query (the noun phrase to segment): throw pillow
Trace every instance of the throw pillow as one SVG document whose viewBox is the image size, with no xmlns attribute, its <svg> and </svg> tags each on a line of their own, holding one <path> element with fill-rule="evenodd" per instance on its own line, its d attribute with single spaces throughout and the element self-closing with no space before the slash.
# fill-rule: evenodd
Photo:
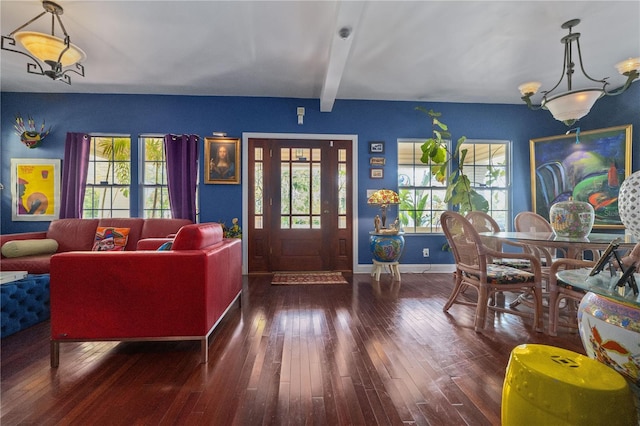
<svg viewBox="0 0 640 426">
<path fill-rule="evenodd" d="M 156 250 L 159 251 L 170 251 L 172 247 L 173 243 L 173 241 L 168 241 L 164 243 Z"/>
<path fill-rule="evenodd" d="M 26 240 L 19 240 L 9 241 L 4 244 L 1 249 L 1 253 L 7 258 L 12 258 L 35 255 L 46 254 L 52 254 L 56 252 L 58 248 L 58 244 L 56 240 L 52 239 L 30 239 Z"/>
<path fill-rule="evenodd" d="M 122 251 L 126 248 L 130 228 L 99 227 L 96 230 L 95 241 L 92 250 L 95 251 Z"/>
</svg>

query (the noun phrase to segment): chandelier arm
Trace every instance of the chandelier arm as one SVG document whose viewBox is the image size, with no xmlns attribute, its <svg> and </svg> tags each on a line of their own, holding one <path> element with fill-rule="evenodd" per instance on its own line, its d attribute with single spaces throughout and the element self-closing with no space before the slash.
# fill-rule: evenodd
<svg viewBox="0 0 640 426">
<path fill-rule="evenodd" d="M 628 72 L 624 74 L 627 75 L 627 80 L 624 85 L 616 89 L 611 91 L 607 91 L 605 87 L 603 87 L 603 92 L 608 96 L 616 96 L 622 94 L 630 86 L 632 82 L 640 77 L 640 73 L 636 70 Z"/>
<path fill-rule="evenodd" d="M 14 46 L 15 48 L 16 43 L 14 38 L 5 36 L 2 36 L 1 44 L 0 46 L 1 50 L 11 51 L 25 56 L 33 62 L 27 62 L 27 73 L 33 74 L 44 75 L 44 70 L 42 66 L 38 60 L 32 56 L 22 51 L 10 48 L 5 46 L 5 42 L 9 42 L 9 46 Z M 38 68 L 41 72 L 35 72 Z"/>
<path fill-rule="evenodd" d="M 59 14 L 55 14 L 55 18 L 56 17 L 61 28 L 65 37 L 66 38 L 70 37 L 69 36 L 63 24 Z M 53 34 L 53 28 L 52 29 L 52 36 Z M 51 25 L 53 26 L 53 24 Z"/>
<path fill-rule="evenodd" d="M 532 93 L 530 93 L 528 94 L 521 97 L 521 98 L 527 105 L 529 109 L 533 110 L 537 110 L 542 109 L 542 105 L 537 105 L 537 106 L 532 104 L 531 99 Z"/>
<path fill-rule="evenodd" d="M 546 95 L 552 92 L 560 85 L 563 80 L 565 75 L 565 71 L 567 70 L 567 62 L 571 61 L 570 55 L 568 50 L 569 46 L 566 42 L 565 44 L 565 48 L 563 66 L 560 79 L 558 81 L 551 89 L 546 91 L 542 91 L 543 95 L 544 93 L 543 99 L 546 100 Z M 569 86 L 569 90 L 571 90 L 570 88 Z"/>
<path fill-rule="evenodd" d="M 60 53 L 57 60 L 57 63 L 60 64 L 63 56 L 70 48 L 70 38 L 69 36 L 65 34 L 66 35 L 64 41 L 65 47 Z"/>
<path fill-rule="evenodd" d="M 606 78 L 601 79 L 603 80 L 598 80 L 593 78 L 586 72 L 584 68 L 581 54 L 581 50 L 580 46 L 579 39 L 576 39 L 576 44 L 578 49 L 578 53 L 580 68 L 585 77 L 590 80 L 594 82 L 601 83 L 603 84 L 603 89 L 609 84 L 606 80 L 608 79 Z"/>
<path fill-rule="evenodd" d="M 70 69 L 70 68 L 64 71 L 63 75 L 65 75 L 69 72 L 73 72 L 83 77 L 85 76 L 84 71 L 84 67 L 83 65 L 79 63 L 75 63 L 77 70 L 73 69 Z"/>
<path fill-rule="evenodd" d="M 22 25 L 10 33 L 9 33 L 8 37 L 11 37 L 17 32 L 29 25 L 44 15 L 49 12 L 45 11 L 41 13 L 26 23 Z"/>
</svg>

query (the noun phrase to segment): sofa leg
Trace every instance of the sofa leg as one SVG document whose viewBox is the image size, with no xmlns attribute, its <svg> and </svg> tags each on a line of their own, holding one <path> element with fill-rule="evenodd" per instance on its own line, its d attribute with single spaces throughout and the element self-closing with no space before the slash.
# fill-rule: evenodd
<svg viewBox="0 0 640 426">
<path fill-rule="evenodd" d="M 208 363 L 208 339 L 209 338 L 205 337 L 201 340 L 201 363 L 204 364 Z"/>
<path fill-rule="evenodd" d="M 50 342 L 50 364 L 52 368 L 57 368 L 59 364 L 59 348 L 60 342 L 52 340 Z"/>
</svg>

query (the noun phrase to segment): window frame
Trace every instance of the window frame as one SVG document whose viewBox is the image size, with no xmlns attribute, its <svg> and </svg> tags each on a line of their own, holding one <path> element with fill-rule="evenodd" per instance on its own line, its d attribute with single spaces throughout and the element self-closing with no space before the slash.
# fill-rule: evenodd
<svg viewBox="0 0 640 426">
<path fill-rule="evenodd" d="M 485 165 L 465 164 L 465 172 L 471 179 L 473 188 L 486 196 L 490 206 L 489 214 L 495 215 L 498 222 L 505 231 L 511 229 L 512 215 L 512 190 L 511 186 L 512 172 L 512 141 L 504 140 L 474 139 L 466 139 L 462 146 L 486 144 L 491 145 L 500 145 L 505 148 L 504 159 L 504 186 L 498 186 L 482 184 L 475 184 L 479 181 L 474 170 Z M 400 143 L 414 143 L 414 161 L 412 165 L 414 180 L 416 176 L 415 165 L 428 169 L 429 165 L 421 162 L 415 151 L 417 145 L 421 145 L 427 139 L 407 138 L 397 138 L 398 148 L 397 170 L 398 178 L 398 191 L 402 199 L 407 196 L 405 191 L 414 191 L 418 188 L 423 191 L 429 191 L 433 196 L 433 191 L 440 192 L 447 187 L 451 175 L 454 170 L 453 165 L 449 162 L 445 183 L 433 185 L 433 177 L 430 185 L 417 185 L 412 181 L 413 185 L 404 184 L 401 171 L 411 165 L 407 163 L 402 163 Z M 439 212 L 444 211 L 433 207 L 436 203 L 429 201 L 430 209 L 422 209 L 417 211 L 430 213 L 420 215 L 420 217 L 427 217 L 427 226 L 406 225 L 402 223 L 406 235 L 426 235 L 441 234 L 442 230 L 439 223 Z M 413 218 L 418 217 L 416 210 L 406 209 L 403 201 L 399 207 L 399 215 L 404 222 L 408 222 L 411 216 L 407 217 L 407 212 L 413 211 Z M 504 191 L 504 208 L 494 207 L 499 191 Z M 448 152 L 451 152 L 452 140 L 446 140 Z M 451 205 L 447 204 L 443 209 L 451 209 Z M 489 152 L 495 152 L 491 147 Z M 475 169 L 470 172 L 468 168 Z M 492 164 L 487 164 L 490 168 Z"/>
<path fill-rule="evenodd" d="M 172 218 L 171 209 L 169 201 L 167 168 L 166 163 L 166 154 L 164 146 L 164 135 L 156 134 L 142 134 L 138 136 L 139 157 L 138 176 L 139 191 L 138 204 L 138 210 L 142 218 Z M 158 139 L 161 147 L 161 155 L 162 159 L 159 161 L 150 161 L 146 159 L 147 151 L 147 139 Z M 147 167 L 148 163 L 156 163 L 160 163 L 161 176 L 161 183 L 147 183 Z M 160 207 L 151 209 L 146 207 L 146 190 L 151 189 L 160 191 Z M 154 213 L 159 211 L 159 215 Z"/>
<path fill-rule="evenodd" d="M 132 157 L 133 151 L 131 145 L 131 134 L 126 134 L 108 133 L 104 134 L 100 133 L 89 134 L 91 141 L 91 150 L 89 158 L 87 181 L 85 185 L 85 193 L 82 206 L 82 214 L 83 218 L 112 218 L 131 217 L 131 211 L 132 207 L 131 202 L 131 177 L 134 171 Z M 128 182 L 115 183 L 116 167 L 109 173 L 106 180 L 97 180 L 98 172 L 101 163 L 116 163 L 114 156 L 113 149 L 109 161 L 99 161 L 96 156 L 96 146 L 98 139 L 111 139 L 112 147 L 116 139 L 128 139 L 129 143 L 129 153 L 128 160 L 117 160 L 117 163 L 123 163 L 128 162 Z M 100 196 L 103 191 L 110 194 L 108 207 L 96 207 L 90 200 L 90 208 L 87 208 L 87 196 L 91 197 Z M 122 208 L 114 207 L 114 200 L 118 192 L 122 192 L 122 197 L 129 200 L 127 208 Z M 89 176 L 91 171 L 93 171 L 93 176 Z M 109 171 L 110 167 L 106 169 Z"/>
</svg>

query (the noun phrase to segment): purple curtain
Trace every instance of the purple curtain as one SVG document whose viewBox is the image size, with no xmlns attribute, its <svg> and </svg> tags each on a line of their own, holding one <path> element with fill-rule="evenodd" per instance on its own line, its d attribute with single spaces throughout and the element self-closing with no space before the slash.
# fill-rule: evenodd
<svg viewBox="0 0 640 426">
<path fill-rule="evenodd" d="M 89 135 L 82 133 L 73 133 L 69 132 L 66 136 L 65 149 L 63 164 L 63 171 L 61 185 L 61 195 L 60 218 L 81 218 L 82 214 L 88 168 L 90 149 L 90 139 Z"/>
<path fill-rule="evenodd" d="M 199 137 L 196 135 L 173 135 L 169 134 L 164 136 L 164 145 L 166 157 L 168 189 L 171 210 L 173 218 L 189 219 L 196 223 L 196 197 L 198 166 L 198 153 Z"/>
</svg>

